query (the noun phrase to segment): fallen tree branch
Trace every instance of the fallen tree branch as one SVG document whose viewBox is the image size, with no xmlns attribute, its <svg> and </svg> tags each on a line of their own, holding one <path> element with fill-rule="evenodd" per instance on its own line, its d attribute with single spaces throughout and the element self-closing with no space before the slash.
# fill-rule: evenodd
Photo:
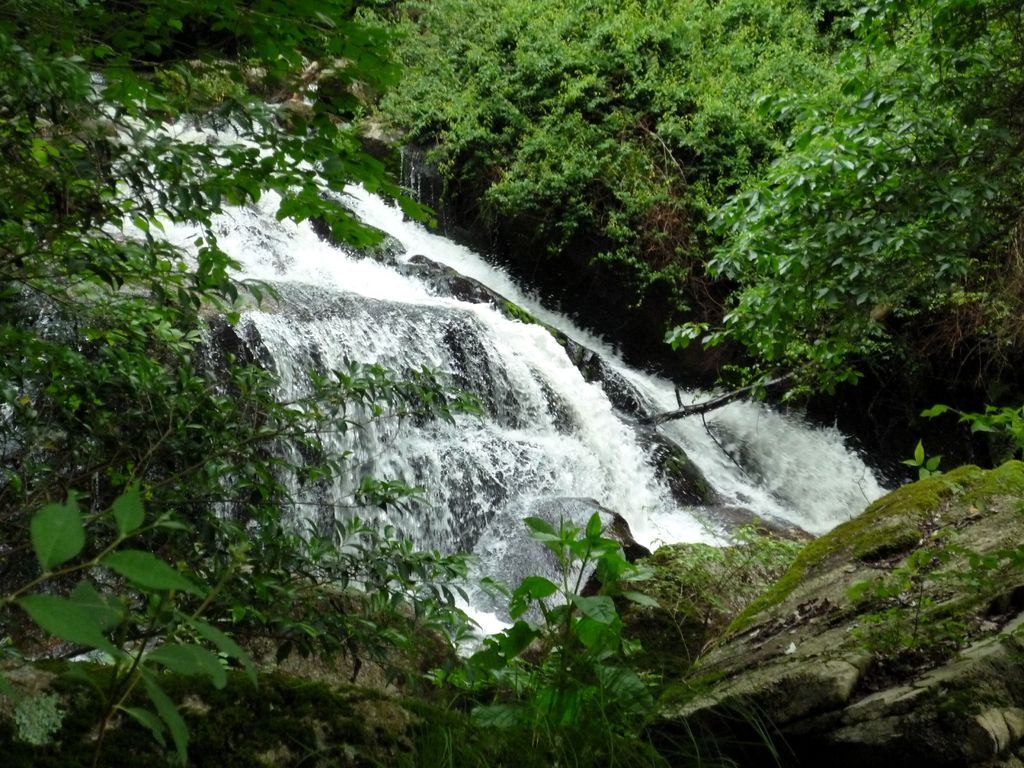
<svg viewBox="0 0 1024 768">
<path fill-rule="evenodd" d="M 765 382 L 757 382 L 748 386 L 731 391 L 705 401 L 681 407 L 675 410 L 653 415 L 643 419 L 643 423 L 655 425 L 695 415 L 703 415 L 711 411 L 724 406 L 743 397 L 754 390 L 774 388 L 790 380 L 795 376 L 792 372 Z"/>
</svg>

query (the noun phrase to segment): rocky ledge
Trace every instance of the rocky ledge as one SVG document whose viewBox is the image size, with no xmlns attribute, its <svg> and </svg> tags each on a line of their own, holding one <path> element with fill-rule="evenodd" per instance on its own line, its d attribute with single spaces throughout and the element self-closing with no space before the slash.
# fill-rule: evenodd
<svg viewBox="0 0 1024 768">
<path fill-rule="evenodd" d="M 721 639 L 698 662 L 685 681 L 669 688 L 653 730 L 657 739 L 678 740 L 682 734 L 711 733 L 722 752 L 743 765 L 823 766 L 1023 766 L 1024 750 L 1024 463 L 1010 462 L 992 471 L 967 466 L 908 485 L 876 501 L 861 515 L 808 545 L 779 580 L 733 620 Z"/>
</svg>

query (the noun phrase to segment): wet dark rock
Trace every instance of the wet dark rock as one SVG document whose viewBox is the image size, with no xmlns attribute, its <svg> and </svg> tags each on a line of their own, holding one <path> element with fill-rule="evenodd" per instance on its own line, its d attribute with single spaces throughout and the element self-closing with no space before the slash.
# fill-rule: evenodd
<svg viewBox="0 0 1024 768">
<path fill-rule="evenodd" d="M 397 266 L 399 262 L 399 257 L 405 253 L 405 249 L 401 242 L 392 236 L 384 234 L 380 241 L 374 245 L 364 246 L 358 250 L 359 255 L 376 261 L 386 266 Z M 352 249 L 351 244 L 335 237 L 328 222 L 321 217 L 313 217 L 309 221 L 311 227 L 320 239 L 351 253 Z"/>
<path fill-rule="evenodd" d="M 208 323 L 208 340 L 205 352 L 215 371 L 223 372 L 227 361 L 227 356 L 231 356 L 239 365 L 254 365 L 265 367 L 271 362 L 271 357 L 256 327 L 251 324 L 233 325 L 221 316 L 213 316 Z"/>
<path fill-rule="evenodd" d="M 498 307 L 505 301 L 501 296 L 474 279 L 467 277 L 450 267 L 421 255 L 414 255 L 398 267 L 398 271 L 405 275 L 417 277 L 427 283 L 436 293 L 472 303 L 490 303 Z"/>
<path fill-rule="evenodd" d="M 660 478 L 667 484 L 674 497 L 680 504 L 688 506 L 699 506 L 713 505 L 719 502 L 718 496 L 699 469 L 689 458 L 680 446 L 653 427 L 645 427 L 637 425 L 636 430 L 642 444 L 648 452 Z"/>
</svg>

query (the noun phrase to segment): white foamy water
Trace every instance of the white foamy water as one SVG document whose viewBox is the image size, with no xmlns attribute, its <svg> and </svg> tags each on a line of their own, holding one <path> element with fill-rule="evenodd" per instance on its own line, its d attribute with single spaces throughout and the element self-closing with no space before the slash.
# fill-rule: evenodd
<svg viewBox="0 0 1024 768">
<path fill-rule="evenodd" d="M 366 473 L 423 488 L 427 504 L 411 509 L 359 510 L 395 525 L 420 546 L 449 550 L 477 548 L 494 564 L 510 554 L 503 542 L 525 514 L 550 499 L 585 498 L 623 515 L 638 541 L 652 547 L 662 542 L 715 540 L 717 530 L 706 523 L 708 509 L 678 503 L 652 464 L 651 456 L 631 419 L 615 409 L 599 383 L 588 383 L 553 336 L 540 326 L 509 319 L 489 305 L 465 302 L 443 295 L 422 279 L 322 241 L 308 225 L 276 220 L 277 196 L 269 193 L 256 205 L 228 210 L 213 224 L 221 247 L 241 265 L 240 277 L 271 282 L 281 298 L 243 312 L 238 335 L 255 340 L 280 377 L 283 397 L 294 398 L 310 392 L 308 372 L 344 369 L 352 359 L 400 370 L 427 366 L 449 375 L 481 399 L 484 416 L 458 415 L 454 423 L 364 419 L 360 427 L 328 438 L 337 455 L 348 455 L 348 474 L 315 492 L 296 483 L 292 491 L 303 500 L 294 514 L 312 519 L 353 514 L 355 489 Z M 661 434 L 683 447 L 714 489 L 720 505 L 742 507 L 758 515 L 780 517 L 818 534 L 856 513 L 884 490 L 858 456 L 847 450 L 838 431 L 812 427 L 760 405 L 736 403 L 707 416 L 710 435 L 699 418 L 664 424 Z M 632 386 L 653 413 L 676 407 L 671 383 L 626 367 L 605 343 L 554 313 L 475 253 L 404 219 L 397 208 L 358 188 L 350 188 L 347 203 L 362 220 L 396 238 L 406 250 L 398 264 L 419 253 L 480 282 L 601 355 Z M 187 226 L 167 226 L 167 237 L 188 250 L 198 232 Z"/>
<path fill-rule="evenodd" d="M 756 402 L 736 402 L 708 414 L 703 423 L 699 416 L 666 423 L 659 429 L 684 448 L 722 498 L 722 503 L 748 509 L 756 514 L 782 518 L 818 535 L 862 511 L 865 506 L 885 492 L 877 477 L 857 454 L 848 449 L 843 435 L 836 429 L 810 426 L 798 417 L 784 415 Z M 479 254 L 404 219 L 399 209 L 357 187 L 348 190 L 359 218 L 398 239 L 410 254 L 418 252 L 470 276 L 524 307 L 540 319 L 598 352 L 643 394 L 655 413 L 677 408 L 676 387 L 665 379 L 628 368 L 606 343 L 574 325 L 571 320 L 540 305 L 535 296 L 520 289 L 504 271 L 487 263 Z M 650 533 L 667 541 L 678 534 L 672 530 L 674 513 L 662 520 L 663 510 L 652 510 L 655 520 Z M 698 402 L 713 395 L 693 390 L 682 390 L 679 397 L 686 403 Z"/>
</svg>

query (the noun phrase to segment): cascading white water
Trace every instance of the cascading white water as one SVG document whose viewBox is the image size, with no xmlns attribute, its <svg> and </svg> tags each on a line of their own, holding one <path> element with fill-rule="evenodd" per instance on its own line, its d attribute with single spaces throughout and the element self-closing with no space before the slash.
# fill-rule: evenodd
<svg viewBox="0 0 1024 768">
<path fill-rule="evenodd" d="M 341 369 L 349 358 L 397 369 L 426 366 L 451 374 L 459 384 L 476 392 L 485 406 L 484 418 L 460 414 L 453 423 L 374 422 L 337 439 L 336 451 L 352 453 L 351 472 L 313 506 L 345 514 L 360 476 L 367 474 L 425 488 L 427 505 L 408 515 L 390 511 L 390 521 L 419 545 L 450 550 L 480 547 L 494 563 L 500 560 L 502 532 L 548 500 L 588 497 L 624 516 L 641 544 L 715 539 L 698 508 L 678 504 L 627 417 L 615 409 L 599 384 L 587 381 L 546 328 L 510 319 L 489 304 L 464 302 L 441 294 L 415 276 L 323 242 L 308 225 L 276 220 L 277 197 L 269 194 L 256 206 L 230 209 L 214 223 L 221 246 L 242 265 L 242 276 L 272 282 L 281 300 L 243 313 L 241 325 L 260 340 L 281 379 L 284 398 L 308 392 L 307 370 Z M 816 429 L 758 405 L 737 403 L 707 418 L 713 438 L 698 421 L 666 424 L 663 435 L 681 444 L 715 489 L 721 504 L 746 507 L 756 514 L 783 518 L 818 533 L 859 511 L 882 491 L 875 477 L 835 431 Z M 360 218 L 397 239 L 405 249 L 399 264 L 420 253 L 492 288 L 567 335 L 599 352 L 612 369 L 632 384 L 652 412 L 674 408 L 673 385 L 625 367 L 605 344 L 548 310 L 476 254 L 403 219 L 399 210 L 355 187 L 346 202 Z M 187 249 L 196 233 L 185 226 L 167 227 L 167 236 Z"/>
<path fill-rule="evenodd" d="M 810 426 L 798 417 L 779 413 L 758 402 L 735 402 L 708 414 L 703 421 L 698 417 L 669 422 L 661 428 L 667 436 L 684 448 L 726 504 L 747 508 L 759 515 L 781 518 L 815 534 L 821 534 L 855 514 L 885 491 L 878 479 L 857 454 L 848 449 L 843 435 L 836 429 Z M 629 368 L 603 340 L 575 326 L 566 316 L 547 310 L 534 295 L 524 291 L 502 270 L 491 265 L 473 251 L 405 220 L 399 208 L 358 188 L 350 189 L 351 207 L 363 221 L 397 238 L 409 253 L 422 253 L 484 284 L 528 310 L 531 314 L 600 353 L 613 369 L 636 387 L 656 414 L 677 408 L 677 388 L 670 381 Z M 705 393 L 691 391 L 678 393 L 690 404 L 705 399 Z"/>
</svg>

